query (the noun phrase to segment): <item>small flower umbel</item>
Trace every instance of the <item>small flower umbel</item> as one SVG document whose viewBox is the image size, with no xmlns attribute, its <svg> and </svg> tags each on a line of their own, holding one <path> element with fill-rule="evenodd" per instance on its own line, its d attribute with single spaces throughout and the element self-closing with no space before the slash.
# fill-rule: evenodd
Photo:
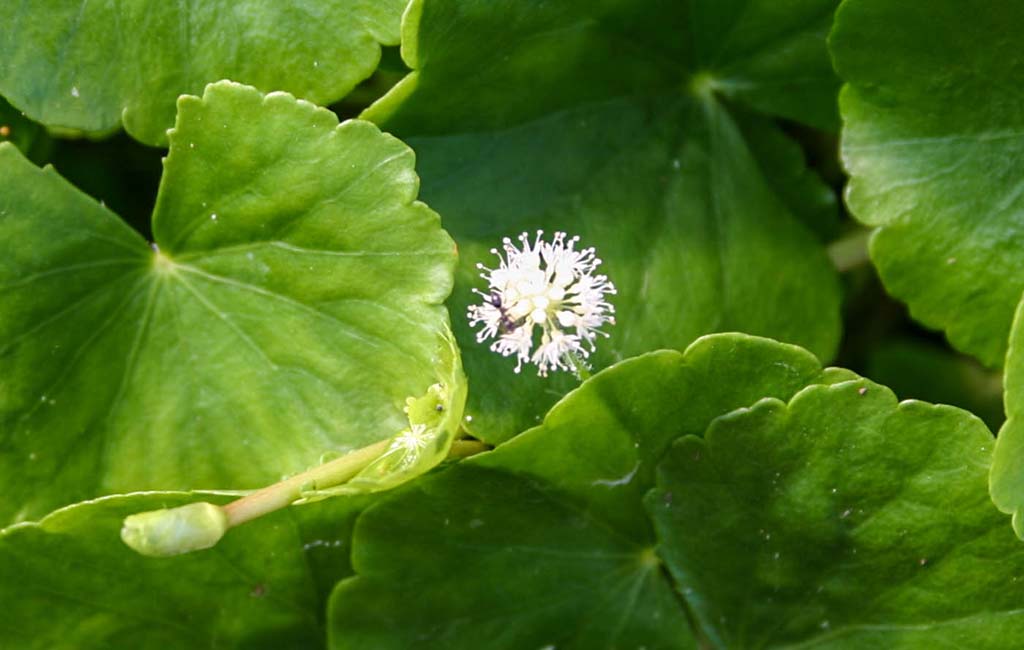
<svg viewBox="0 0 1024 650">
<path fill-rule="evenodd" d="M 580 237 L 567 238 L 564 232 L 556 232 L 551 242 L 542 241 L 543 231 L 538 231 L 532 245 L 526 232 L 519 237 L 521 247 L 517 247 L 508 237 L 503 240 L 503 255 L 497 248 L 490 251 L 499 257 L 499 266 L 495 270 L 478 263 L 482 278 L 488 281 L 488 291 L 473 290 L 484 299 L 482 304 L 469 307 L 468 314 L 471 326 L 482 325 L 476 336 L 478 343 L 494 338 L 491 349 L 505 356 L 517 356 L 517 374 L 524 363 L 533 363 L 542 377 L 557 369 L 584 372 L 583 360 L 594 350 L 598 335 L 609 336 L 598 328 L 605 324 L 614 324 L 614 308 L 605 298 L 617 292 L 606 276 L 594 274 L 601 262 L 593 248 L 575 249 Z M 539 342 L 535 334 L 535 328 L 540 328 Z"/>
</svg>

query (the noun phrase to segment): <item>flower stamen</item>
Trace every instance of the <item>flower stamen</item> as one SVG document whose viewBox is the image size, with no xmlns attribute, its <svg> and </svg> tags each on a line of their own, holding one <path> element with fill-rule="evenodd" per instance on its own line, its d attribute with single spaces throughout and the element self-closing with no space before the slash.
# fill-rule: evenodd
<svg viewBox="0 0 1024 650">
<path fill-rule="evenodd" d="M 594 275 L 601 262 L 593 248 L 577 250 L 578 236 L 568 238 L 565 232 L 556 232 L 550 244 L 542 239 L 543 231 L 538 230 L 532 244 L 527 233 L 521 233 L 518 247 L 507 237 L 503 239 L 502 250 L 490 249 L 500 260 L 496 269 L 477 264 L 481 277 L 487 281 L 488 291 L 472 290 L 483 299 L 481 304 L 469 307 L 468 316 L 471 326 L 482 325 L 475 337 L 478 342 L 495 339 L 489 348 L 504 356 L 517 356 L 515 372 L 519 373 L 524 362 L 537 365 L 539 375 L 546 376 L 550 370 L 573 370 L 576 364 L 594 351 L 598 335 L 608 337 L 607 333 L 599 329 L 605 323 L 614 324 L 614 308 L 605 298 L 616 293 L 614 285 L 603 275 Z M 535 327 L 540 329 L 539 342 L 535 341 Z"/>
</svg>

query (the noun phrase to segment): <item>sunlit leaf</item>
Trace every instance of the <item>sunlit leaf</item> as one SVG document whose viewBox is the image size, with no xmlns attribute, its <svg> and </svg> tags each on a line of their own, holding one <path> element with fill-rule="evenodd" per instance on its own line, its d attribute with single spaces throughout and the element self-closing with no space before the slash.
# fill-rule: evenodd
<svg viewBox="0 0 1024 650">
<path fill-rule="evenodd" d="M 993 367 L 1002 364 L 1014 309 L 1024 289 L 1024 187 L 1022 176 L 1024 111 L 1019 87 L 1024 57 L 1018 44 L 1024 5 L 1008 0 L 975 3 L 941 0 L 925 4 L 898 0 L 848 0 L 838 13 L 831 43 L 837 69 L 846 82 L 840 101 L 844 122 L 841 155 L 851 177 L 847 198 L 852 213 L 864 224 L 878 228 L 871 242 L 871 256 L 889 292 L 909 305 L 912 314 L 926 325 L 944 330 L 952 344 Z"/>
<path fill-rule="evenodd" d="M 398 44 L 400 17 L 408 0 L 291 0 L 271 3 L 223 1 L 186 3 L 151 0 L 77 2 L 70 0 L 52 0 L 5 7 L 0 38 L 0 93 L 32 118 L 53 127 L 97 133 L 108 132 L 122 124 L 132 136 L 148 144 L 166 144 L 166 130 L 174 125 L 175 101 L 180 94 L 199 94 L 208 83 L 228 78 L 254 85 L 265 91 L 283 90 L 319 104 L 338 100 L 374 70 L 380 58 L 380 44 Z"/>
<path fill-rule="evenodd" d="M 338 123 L 332 113 L 281 93 L 264 96 L 250 87 L 222 83 L 209 86 L 203 98 L 183 97 L 153 218 L 153 248 L 110 212 L 65 183 L 52 170 L 33 167 L 11 145 L 0 145 L 0 163 L 7 188 L 0 196 L 0 476 L 4 520 L 38 517 L 53 507 L 100 494 L 141 489 L 255 488 L 315 464 L 324 452 L 343 452 L 388 438 L 407 426 L 406 398 L 423 396 L 433 383 L 443 384 L 456 413 L 464 382 L 447 340 L 447 315 L 441 303 L 450 290 L 455 251 L 436 214 L 417 200 L 412 150 L 365 121 Z"/>
</svg>

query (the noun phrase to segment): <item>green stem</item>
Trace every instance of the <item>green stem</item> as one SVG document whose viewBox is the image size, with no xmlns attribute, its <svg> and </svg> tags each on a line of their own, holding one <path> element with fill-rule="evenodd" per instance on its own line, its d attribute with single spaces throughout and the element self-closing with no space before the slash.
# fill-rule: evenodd
<svg viewBox="0 0 1024 650">
<path fill-rule="evenodd" d="M 300 499 L 304 489 L 334 487 L 351 479 L 388 450 L 392 440 L 383 440 L 242 497 L 223 507 L 205 502 L 193 502 L 180 507 L 137 513 L 125 518 L 121 533 L 122 540 L 131 548 L 143 555 L 154 557 L 165 557 L 213 547 L 229 529 L 290 505 Z M 490 449 L 484 443 L 473 440 L 463 440 L 454 442 L 448 457 L 463 458 Z"/>
<path fill-rule="evenodd" d="M 391 440 L 385 440 L 354 451 L 334 460 L 269 486 L 260 489 L 226 505 L 223 509 L 229 527 L 236 526 L 290 505 L 300 497 L 303 489 L 311 485 L 321 488 L 333 487 L 350 479 L 384 452 Z M 489 446 L 477 440 L 458 440 L 453 443 L 447 458 L 464 458 L 489 450 Z"/>
<path fill-rule="evenodd" d="M 866 229 L 858 229 L 840 238 L 828 246 L 827 252 L 834 265 L 839 272 L 846 272 L 865 264 L 870 260 L 868 249 L 868 242 L 873 231 Z"/>
<path fill-rule="evenodd" d="M 287 506 L 299 498 L 304 487 L 312 485 L 322 488 L 338 485 L 350 479 L 387 449 L 391 441 L 385 440 L 354 451 L 334 460 L 269 486 L 262 488 L 223 507 L 224 513 L 227 519 L 228 527 L 233 527 Z"/>
</svg>

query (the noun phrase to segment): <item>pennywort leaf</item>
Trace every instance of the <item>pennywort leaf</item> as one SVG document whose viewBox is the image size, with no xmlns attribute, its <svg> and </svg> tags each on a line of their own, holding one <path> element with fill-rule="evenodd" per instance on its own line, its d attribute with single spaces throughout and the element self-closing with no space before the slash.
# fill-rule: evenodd
<svg viewBox="0 0 1024 650">
<path fill-rule="evenodd" d="M 1020 173 L 1022 112 L 1019 99 L 1021 53 L 1015 44 L 1024 9 L 1018 3 L 999 1 L 977 5 L 948 0 L 923 5 L 891 0 L 848 0 L 838 13 L 831 43 L 837 69 L 846 82 L 840 102 L 845 124 L 842 137 L 842 158 L 851 176 L 847 199 L 852 213 L 864 224 L 878 228 L 871 242 L 871 256 L 889 292 L 908 303 L 912 314 L 926 325 L 944 330 L 952 344 L 991 366 L 1002 365 L 1014 310 L 1024 286 L 1019 270 L 1024 256 L 1020 235 L 1024 227 L 1024 203 Z"/>
<path fill-rule="evenodd" d="M 452 303 L 455 333 L 464 351 L 468 375 L 478 379 L 468 405 L 470 432 L 491 442 L 501 441 L 530 426 L 574 383 L 565 377 L 510 376 L 514 362 L 499 358 L 477 342 L 461 314 L 479 299 L 471 291 L 483 286 L 474 265 L 493 261 L 489 251 L 505 237 L 542 229 L 579 235 L 584 246 L 594 246 L 604 263 L 601 268 L 619 290 L 614 302 L 618 322 L 594 359 L 596 369 L 658 347 L 682 349 L 704 333 L 737 330 L 802 344 L 823 359 L 831 357 L 839 340 L 838 289 L 833 270 L 806 222 L 827 221 L 813 231 L 824 232 L 835 221 L 821 181 L 808 175 L 801 156 L 766 116 L 783 116 L 826 128 L 835 126 L 834 90 L 838 83 L 831 71 L 824 42 L 835 4 L 832 0 L 729 2 L 566 2 L 536 5 L 435 0 L 412 2 L 403 23 L 403 56 L 413 72 L 363 114 L 409 141 L 418 153 L 426 200 L 443 214 L 463 253 Z"/>
<path fill-rule="evenodd" d="M 1012 646 L 1024 625 L 1019 605 L 1024 589 L 1019 580 L 1024 564 L 1024 551 L 989 500 L 985 484 L 994 441 L 982 421 L 959 409 L 910 401 L 899 403 L 888 389 L 861 379 L 806 388 L 787 403 L 772 398 L 715 420 L 702 438 L 688 436 L 677 441 L 658 471 L 658 488 L 645 499 L 661 544 L 659 550 L 700 626 L 715 647 L 920 648 L 951 644 L 993 649 Z"/>
<path fill-rule="evenodd" d="M 0 627 L 0 641 L 5 647 L 29 649 L 114 648 L 129 647 L 144 650 L 170 648 L 309 648 L 324 647 L 323 604 L 333 582 L 349 574 L 350 533 L 356 516 L 372 497 L 335 501 L 312 508 L 295 508 L 277 513 L 229 534 L 215 551 L 157 560 L 141 557 L 119 542 L 118 533 L 124 515 L 141 510 L 180 505 L 198 498 L 224 502 L 226 495 L 163 492 L 105 497 L 59 510 L 36 523 L 17 524 L 0 531 L 0 605 L 8 613 Z"/>
<path fill-rule="evenodd" d="M 399 21 L 407 0 L 296 0 L 278 3 L 225 2 L 175 3 L 146 0 L 125 3 L 106 0 L 85 3 L 59 0 L 45 3 L 23 3 L 5 12 L 5 28 L 0 35 L 0 93 L 32 118 L 52 127 L 95 133 L 110 132 L 121 123 L 132 136 L 148 144 L 166 144 L 166 130 L 174 124 L 175 102 L 180 94 L 200 93 L 206 84 L 228 78 L 254 85 L 265 91 L 284 90 L 315 103 L 328 103 L 340 98 L 373 72 L 380 58 L 380 44 L 398 44 Z"/>
<path fill-rule="evenodd" d="M 110 212 L 65 183 L 50 169 L 36 169 L 9 145 L 0 145 L 0 163 L 8 188 L 0 197 L 0 437 L 0 484 L 6 497 L 0 510 L 5 520 L 28 520 L 58 505 L 99 494 L 139 489 L 254 488 L 315 465 L 324 452 L 343 452 L 391 437 L 410 425 L 405 403 L 441 384 L 456 422 L 445 420 L 447 441 L 457 425 L 465 388 L 441 303 L 449 293 L 456 250 L 435 214 L 418 200 L 412 150 L 367 122 L 352 121 L 339 125 L 332 113 L 282 93 L 262 94 L 252 88 L 227 82 L 210 85 L 202 97 L 182 97 L 153 219 L 153 248 Z"/>
<path fill-rule="evenodd" d="M 810 383 L 838 381 L 846 374 L 822 370 L 812 355 L 798 348 L 748 336 L 731 334 L 702 337 L 684 352 L 660 351 L 629 360 L 594 376 L 560 402 L 539 425 L 490 452 L 409 485 L 365 512 L 356 525 L 353 561 L 358 576 L 338 584 L 329 608 L 331 648 L 491 648 L 554 647 L 583 649 L 624 647 L 695 648 L 683 610 L 654 553 L 656 542 L 642 503 L 643 494 L 653 486 L 655 465 L 676 435 L 700 434 L 715 417 L 768 395 L 786 398 Z"/>
</svg>

